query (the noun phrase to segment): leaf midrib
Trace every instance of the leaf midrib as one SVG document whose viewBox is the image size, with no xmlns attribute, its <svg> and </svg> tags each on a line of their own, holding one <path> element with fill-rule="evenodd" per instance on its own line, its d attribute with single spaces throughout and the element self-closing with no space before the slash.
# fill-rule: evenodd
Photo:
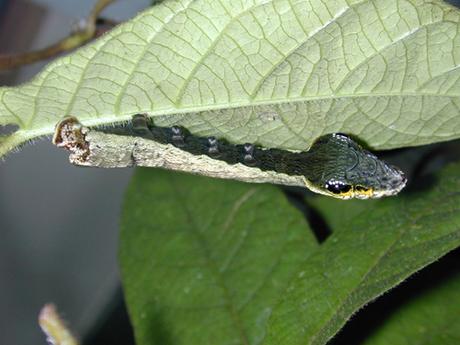
<svg viewBox="0 0 460 345">
<path fill-rule="evenodd" d="M 194 220 L 192 212 L 188 209 L 187 205 L 184 201 L 186 199 L 181 190 L 176 185 L 172 176 L 168 175 L 169 180 L 171 185 L 174 190 L 175 200 L 179 206 L 184 212 L 191 226 L 189 227 L 197 240 L 201 248 L 210 271 L 215 278 L 217 283 L 221 288 L 223 292 L 223 297 L 228 302 L 224 304 L 227 308 L 232 320 L 241 340 L 244 345 L 250 345 L 248 337 L 245 331 L 236 307 L 230 295 L 230 293 L 220 273 L 215 264 L 212 260 L 210 255 L 211 251 L 208 246 L 206 241 L 201 234 Z"/>
<path fill-rule="evenodd" d="M 179 90 L 178 96 L 175 103 L 171 101 L 175 106 L 169 113 L 176 112 L 180 109 L 185 110 L 191 108 L 184 108 L 180 107 L 185 90 L 192 76 L 203 60 L 207 57 L 228 27 L 230 25 L 243 15 L 251 11 L 255 8 L 269 4 L 273 0 L 268 0 L 254 6 L 250 6 L 246 9 L 230 19 L 205 52 L 200 58 Z M 360 2 L 350 5 L 344 7 L 342 11 L 338 11 L 331 19 L 312 33 L 305 33 L 305 38 L 301 40 L 301 44 L 296 46 L 291 50 L 295 51 L 307 42 L 319 32 L 332 23 L 336 22 L 338 18 L 342 17 L 351 10 L 352 10 L 366 1 L 360 1 Z M 311 100 L 328 98 L 335 99 L 335 93 L 343 84 L 348 78 L 346 77 L 366 61 L 388 47 L 384 47 L 376 51 L 353 68 L 348 73 L 342 80 L 339 85 L 335 90 L 331 90 L 332 94 L 326 97 L 301 97 L 282 100 L 284 102 L 295 102 L 301 100 Z M 394 93 L 380 94 L 374 93 L 346 95 L 340 95 L 339 98 L 354 97 L 363 97 L 406 96 L 417 95 L 415 96 L 432 95 L 450 97 L 458 97 L 459 95 L 444 94 L 442 95 L 430 93 L 405 92 L 403 93 Z M 390 46 L 403 40 L 424 28 L 438 24 L 439 20 L 423 25 L 421 24 L 414 29 L 407 32 L 400 37 L 393 39 Z M 213 109 L 217 110 L 222 109 L 229 109 L 235 107 L 242 107 L 246 104 L 241 103 L 232 105 L 226 104 L 223 107 L 216 104 L 211 106 L 195 107 L 192 109 Z M 247 93 L 249 102 L 247 106 L 262 104 L 270 105 L 278 102 L 270 102 L 262 101 L 262 103 L 255 102 L 251 102 L 254 98 L 258 91 L 258 86 L 251 94 Z M 172 15 L 161 25 L 165 26 L 180 13 L 186 10 L 193 1 L 186 4 L 183 9 Z M 78 90 L 84 72 L 82 72 L 81 77 L 76 87 L 71 100 L 67 108 L 67 112 L 71 109 L 75 100 L 76 90 Z M 120 92 L 114 105 L 115 109 L 115 113 L 119 114 L 119 105 L 123 92 Z M 29 121 L 27 121 L 28 125 L 21 128 L 25 129 L 29 128 L 38 114 L 34 113 Z M 154 39 L 161 30 L 157 30 L 148 40 L 148 42 Z M 144 55 L 141 53 L 133 68 L 134 70 Z M 125 90 L 132 75 L 128 75 L 128 81 L 123 84 L 122 90 Z M 272 73 L 268 73 L 260 80 L 266 80 Z M 39 82 L 42 84 L 47 80 L 48 75 Z M 280 64 L 276 63 L 271 70 L 272 71 Z M 435 76 L 426 81 L 423 85 L 438 76 Z M 37 94 L 40 94 L 41 86 L 38 86 Z M 9 110 L 13 116 L 18 117 L 18 115 Z M 225 11 L 227 9 L 221 4 Z M 289 56 L 291 52 L 283 57 Z M 298 17 L 294 12 L 296 19 Z M 94 56 L 89 58 L 90 61 Z M 146 47 L 150 46 L 146 43 Z M 89 63 L 84 68 L 88 67 Z M 259 81 L 259 87 L 261 82 Z"/>
<path fill-rule="evenodd" d="M 346 98 L 357 99 L 369 97 L 381 98 L 388 97 L 438 97 L 453 98 L 460 97 L 460 94 L 441 94 L 413 92 L 406 92 L 404 93 L 373 93 L 334 95 L 330 95 L 303 97 L 297 97 L 288 99 L 272 100 L 261 100 L 248 103 L 243 102 L 231 104 L 227 103 L 221 104 L 214 104 L 202 106 L 192 106 L 180 108 L 175 108 L 159 109 L 155 111 L 142 110 L 152 116 L 169 115 L 173 115 L 191 113 L 195 113 L 243 108 L 245 107 L 272 106 L 296 103 L 306 103 L 312 101 L 337 100 Z M 132 116 L 140 112 L 136 111 L 122 116 L 103 116 L 88 118 L 82 118 L 81 121 L 88 126 L 97 126 L 103 124 L 108 124 L 121 122 L 131 120 Z M 30 132 L 33 136 L 42 135 L 47 135 L 53 133 L 54 129 L 54 124 L 48 126 L 29 128 L 20 128 L 24 132 Z M 12 116 L 18 116 L 16 113 L 10 110 Z"/>
</svg>

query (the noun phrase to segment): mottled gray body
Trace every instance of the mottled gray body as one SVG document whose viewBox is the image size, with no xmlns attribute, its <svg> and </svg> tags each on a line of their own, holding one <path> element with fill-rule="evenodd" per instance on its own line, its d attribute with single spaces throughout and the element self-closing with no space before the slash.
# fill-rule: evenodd
<svg viewBox="0 0 460 345">
<path fill-rule="evenodd" d="M 239 180 L 256 183 L 271 183 L 306 187 L 316 192 L 343 199 L 358 198 L 374 198 L 398 193 L 404 186 L 406 182 L 404 175 L 400 170 L 385 163 L 343 134 L 331 134 L 320 137 L 307 152 L 294 152 L 275 149 L 260 148 L 250 144 L 234 145 L 211 138 L 204 138 L 188 135 L 178 127 L 168 128 L 151 127 L 148 120 L 142 114 L 133 118 L 134 131 L 129 135 L 121 135 L 90 129 L 81 125 L 75 118 L 67 117 L 58 124 L 53 141 L 57 146 L 64 147 L 71 151 L 70 160 L 73 164 L 107 168 L 137 166 L 150 166 L 183 171 L 213 177 Z"/>
</svg>

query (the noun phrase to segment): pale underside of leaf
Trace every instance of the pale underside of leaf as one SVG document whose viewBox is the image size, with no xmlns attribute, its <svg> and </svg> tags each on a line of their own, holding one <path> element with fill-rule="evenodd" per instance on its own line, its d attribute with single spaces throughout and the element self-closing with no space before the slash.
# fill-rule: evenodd
<svg viewBox="0 0 460 345">
<path fill-rule="evenodd" d="M 233 142 L 255 142 L 263 146 L 305 150 L 321 134 L 339 131 L 355 135 L 375 149 L 384 149 L 435 142 L 459 137 L 460 131 L 460 60 L 459 11 L 440 1 L 416 0 L 264 0 L 242 1 L 206 0 L 165 0 L 91 44 L 54 62 L 30 82 L 18 87 L 0 89 L 0 125 L 17 124 L 20 130 L 0 142 L 0 154 L 4 154 L 19 143 L 38 136 L 51 134 L 57 121 L 66 115 L 76 116 L 86 125 L 102 125 L 129 120 L 135 113 L 149 113 L 158 125 L 177 124 L 187 126 L 194 134 L 222 136 Z"/>
</svg>

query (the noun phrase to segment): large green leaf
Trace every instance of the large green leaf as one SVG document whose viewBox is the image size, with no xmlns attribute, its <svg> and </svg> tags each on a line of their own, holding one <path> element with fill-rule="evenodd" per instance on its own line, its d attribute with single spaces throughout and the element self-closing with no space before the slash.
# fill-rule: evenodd
<svg viewBox="0 0 460 345">
<path fill-rule="evenodd" d="M 284 290 L 298 267 L 318 246 L 301 213 L 290 206 L 282 194 L 273 186 L 257 186 L 227 181 L 206 179 L 189 175 L 169 174 L 163 171 L 143 169 L 137 172 L 128 191 L 122 219 L 121 255 L 121 268 L 128 307 L 135 330 L 138 345 L 207 344 L 259 344 L 265 335 L 266 324 L 278 295 Z"/>
<path fill-rule="evenodd" d="M 388 318 L 377 331 L 361 344 L 363 345 L 385 345 L 389 344 L 394 345 L 451 345 L 460 343 L 460 326 L 458 321 L 460 314 L 460 276 L 458 273 L 441 284 L 432 284 L 436 286 L 416 296 L 406 304 L 402 306 Z M 458 260 L 454 264 L 458 266 Z"/>
<path fill-rule="evenodd" d="M 275 309 L 269 323 L 268 336 L 264 344 L 324 344 L 341 328 L 351 315 L 368 302 L 402 281 L 413 273 L 460 245 L 460 165 L 454 165 L 439 174 L 437 183 L 429 190 L 379 201 L 363 209 L 362 204 L 355 204 L 356 210 L 350 211 L 350 203 L 346 206 L 352 216 L 351 220 L 342 224 L 340 231 L 335 232 L 302 266 L 302 272 L 293 280 Z M 341 206 L 331 201 L 329 212 Z M 338 224 L 336 217 L 332 222 Z"/>
<path fill-rule="evenodd" d="M 327 209 L 331 214 L 343 206 L 348 210 L 339 231 L 335 231 L 321 247 L 316 244 L 301 214 L 287 204 L 284 198 L 274 187 L 258 186 L 165 173 L 154 170 L 142 170 L 137 173 L 127 195 L 122 221 L 121 260 L 126 297 L 139 345 L 174 344 L 325 344 L 359 308 L 460 244 L 460 163 L 437 175 L 437 181 L 428 192 L 412 193 L 378 201 L 363 209 L 362 204 L 333 200 Z"/>
<path fill-rule="evenodd" d="M 112 31 L 98 40 L 51 64 L 31 82 L 18 87 L 0 89 L 0 125 L 15 124 L 19 126 L 17 133 L 0 139 L 0 156 L 28 139 L 52 133 L 56 121 L 66 115 L 77 116 L 85 125 L 100 125 L 128 120 L 134 113 L 143 112 L 154 116 L 158 125 L 183 124 L 196 134 L 224 137 L 233 142 L 256 142 L 265 146 L 304 150 L 320 134 L 339 131 L 354 134 L 374 148 L 381 149 L 428 143 L 459 137 L 460 131 L 459 107 L 460 103 L 460 38 L 459 11 L 441 1 L 423 0 L 259 0 L 244 1 L 224 0 L 166 0 Z"/>
</svg>

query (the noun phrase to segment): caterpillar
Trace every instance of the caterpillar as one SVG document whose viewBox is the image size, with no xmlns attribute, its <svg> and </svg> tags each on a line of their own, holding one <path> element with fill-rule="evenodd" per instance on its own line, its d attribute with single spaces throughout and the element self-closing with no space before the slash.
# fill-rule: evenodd
<svg viewBox="0 0 460 345">
<path fill-rule="evenodd" d="M 342 199 L 360 198 L 364 199 L 395 195 L 405 186 L 407 180 L 401 170 L 379 159 L 346 135 L 338 133 L 327 134 L 318 138 L 307 151 L 297 152 L 272 148 L 265 148 L 250 144 L 234 144 L 212 137 L 205 138 L 192 135 L 186 129 L 177 126 L 169 127 L 156 127 L 147 116 L 140 114 L 133 116 L 130 126 L 122 131 L 118 129 L 91 129 L 82 125 L 75 117 L 68 116 L 57 124 L 53 139 L 53 143 L 70 151 L 69 161 L 75 165 L 109 168 L 139 166 L 157 167 L 188 172 L 212 177 L 238 180 L 255 183 L 272 183 L 285 185 L 306 187 L 314 192 Z"/>
</svg>

